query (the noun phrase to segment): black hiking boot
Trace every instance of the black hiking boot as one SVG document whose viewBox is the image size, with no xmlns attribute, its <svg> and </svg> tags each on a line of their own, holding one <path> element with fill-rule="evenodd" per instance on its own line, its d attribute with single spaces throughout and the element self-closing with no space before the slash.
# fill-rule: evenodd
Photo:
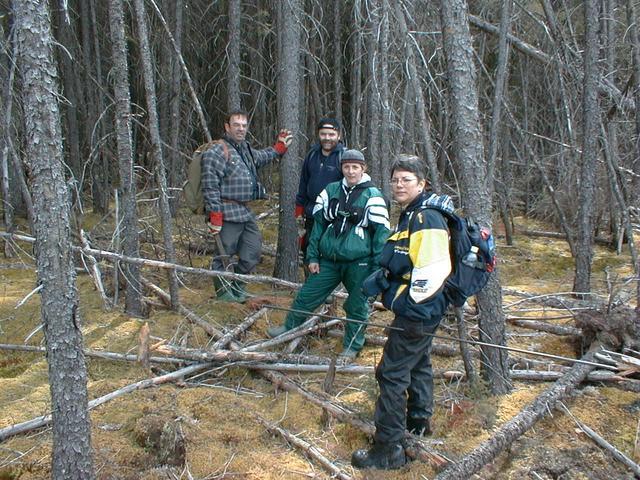
<svg viewBox="0 0 640 480">
<path fill-rule="evenodd" d="M 370 468 L 384 470 L 399 469 L 407 463 L 404 448 L 400 443 L 395 444 L 376 444 L 368 450 L 364 449 L 358 450 L 352 454 L 351 463 L 355 468 L 362 469 L 366 469 Z"/>
<path fill-rule="evenodd" d="M 407 417 L 407 430 L 411 433 L 418 436 L 428 436 L 432 434 L 429 418 L 419 418 Z"/>
</svg>

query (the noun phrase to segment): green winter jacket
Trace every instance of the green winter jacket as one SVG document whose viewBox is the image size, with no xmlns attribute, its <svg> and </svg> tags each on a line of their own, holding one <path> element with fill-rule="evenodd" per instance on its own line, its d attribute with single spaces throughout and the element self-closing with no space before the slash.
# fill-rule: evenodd
<svg viewBox="0 0 640 480">
<path fill-rule="evenodd" d="M 319 263 L 320 258 L 338 262 L 349 262 L 364 258 L 371 257 L 373 265 L 377 266 L 384 245 L 390 233 L 389 215 L 386 202 L 380 190 L 372 184 L 370 176 L 365 173 L 359 183 L 351 188 L 347 186 L 346 180 L 330 183 L 317 197 L 313 211 L 314 226 L 310 236 L 306 257 L 307 263 Z"/>
</svg>

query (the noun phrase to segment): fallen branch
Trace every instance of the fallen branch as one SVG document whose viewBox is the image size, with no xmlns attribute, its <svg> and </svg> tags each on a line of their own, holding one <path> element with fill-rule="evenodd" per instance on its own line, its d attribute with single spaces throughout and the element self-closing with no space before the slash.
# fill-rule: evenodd
<svg viewBox="0 0 640 480">
<path fill-rule="evenodd" d="M 263 275 L 253 275 L 237 274 L 232 272 L 222 271 L 193 267 L 189 267 L 177 264 L 144 258 L 131 257 L 116 253 L 92 248 L 83 248 L 73 245 L 72 250 L 85 254 L 92 255 L 97 258 L 106 259 L 112 261 L 120 261 L 136 265 L 153 267 L 172 270 L 178 272 L 203 275 L 213 277 L 219 277 L 251 283 L 267 283 L 292 289 L 299 289 L 302 285 L 297 283 Z M 23 235 L 13 234 L 0 231 L 0 237 L 31 243 L 35 243 L 35 238 Z"/>
<path fill-rule="evenodd" d="M 536 237 L 551 238 L 563 240 L 566 240 L 566 234 L 559 232 L 542 231 L 532 230 L 520 230 L 520 228 L 517 232 L 525 236 Z M 612 243 L 611 239 L 603 237 L 596 237 L 592 240 L 597 244 L 608 247 L 612 247 Z"/>
<path fill-rule="evenodd" d="M 133 354 L 124 354 L 118 353 L 84 349 L 84 356 L 109 360 L 121 361 L 138 362 L 138 356 Z M 0 344 L 0 350 L 18 351 L 38 353 L 46 353 L 46 348 L 26 345 L 6 344 Z M 189 361 L 181 358 L 159 357 L 150 357 L 149 360 L 152 363 L 167 364 L 183 364 Z"/>
<path fill-rule="evenodd" d="M 265 308 L 262 308 L 256 312 L 248 317 L 242 322 L 234 328 L 225 334 L 218 340 L 212 345 L 211 350 L 216 350 L 225 348 L 230 342 L 244 332 L 254 324 L 260 317 L 265 315 L 269 311 Z"/>
<path fill-rule="evenodd" d="M 288 442 L 301 450 L 315 460 L 330 473 L 332 478 L 337 478 L 343 480 L 352 480 L 351 476 L 345 473 L 337 466 L 326 457 L 321 449 L 299 438 L 282 428 L 271 423 L 257 415 L 256 420 L 266 428 L 266 429 L 273 434 L 279 434 Z"/>
<path fill-rule="evenodd" d="M 582 330 L 574 327 L 551 324 L 546 322 L 534 320 L 512 319 L 514 318 L 506 317 L 507 322 L 518 327 L 528 329 L 550 333 L 562 336 L 582 336 Z"/>
<path fill-rule="evenodd" d="M 597 445 L 606 450 L 616 459 L 632 470 L 636 477 L 640 477 L 640 466 L 621 452 L 611 444 L 589 427 L 581 422 L 573 416 L 568 408 L 563 404 L 561 404 L 562 410 L 570 416 L 581 430 L 594 441 Z"/>
<path fill-rule="evenodd" d="M 482 443 L 459 461 L 450 465 L 435 478 L 439 480 L 466 480 L 495 458 L 500 452 L 510 445 L 555 407 L 557 403 L 567 398 L 580 383 L 587 378 L 588 374 L 594 369 L 593 365 L 580 363 L 575 365 L 552 386 L 536 398 L 519 413 L 496 431 L 492 437 Z M 595 346 L 582 358 L 590 362 L 596 349 Z"/>
<path fill-rule="evenodd" d="M 124 394 L 181 379 L 186 375 L 191 374 L 209 368 L 212 364 L 197 364 L 163 375 L 131 384 L 98 398 L 93 400 L 88 403 L 88 409 L 90 410 Z M 52 420 L 52 415 L 44 415 L 31 420 L 0 429 L 0 443 L 8 438 L 28 432 L 38 428 L 44 427 L 50 424 Z"/>
<path fill-rule="evenodd" d="M 445 344 L 440 342 L 435 338 L 432 344 L 432 351 L 431 353 L 439 356 L 452 357 L 456 356 L 460 353 L 458 349 L 451 345 Z M 381 335 L 365 334 L 365 345 L 384 346 L 388 337 Z M 334 329 L 327 332 L 327 336 L 340 338 L 344 337 L 344 331 Z"/>
<path fill-rule="evenodd" d="M 88 270 L 101 297 L 103 302 L 104 308 L 107 311 L 111 310 L 113 306 L 110 300 L 106 294 L 102 280 L 102 276 L 96 260 L 93 256 L 83 253 L 82 257 L 87 259 L 89 263 L 89 267 Z M 83 229 L 80 229 L 80 237 L 83 248 L 91 248 L 87 237 Z"/>
<path fill-rule="evenodd" d="M 177 308 L 178 313 L 182 314 L 187 320 L 193 324 L 198 326 L 215 339 L 221 339 L 224 335 L 222 332 L 212 325 L 190 310 L 179 304 Z M 171 300 L 170 295 L 162 290 L 162 289 L 143 277 L 139 278 L 146 287 L 154 292 L 163 302 L 168 308 L 171 308 Z"/>
</svg>

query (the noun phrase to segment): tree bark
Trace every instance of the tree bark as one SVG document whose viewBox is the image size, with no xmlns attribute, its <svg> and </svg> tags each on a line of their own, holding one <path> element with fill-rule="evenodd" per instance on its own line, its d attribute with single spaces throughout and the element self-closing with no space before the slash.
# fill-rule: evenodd
<svg viewBox="0 0 640 480">
<path fill-rule="evenodd" d="M 640 38 L 637 25 L 638 19 L 636 9 L 633 0 L 627 0 L 627 10 L 629 39 L 631 44 L 632 62 L 633 72 L 632 76 L 633 80 L 633 92 L 635 103 L 635 146 L 635 150 L 631 168 L 635 175 L 632 180 L 632 192 L 628 203 L 637 205 L 640 200 Z"/>
<path fill-rule="evenodd" d="M 453 133 L 453 149 L 461 170 L 460 175 L 461 195 L 466 213 L 482 225 L 491 226 L 491 201 L 486 179 L 487 168 L 483 154 L 483 143 L 481 134 L 473 50 L 469 29 L 466 0 L 442 0 L 440 4 L 444 51 L 447 67 Z M 504 314 L 502 310 L 502 296 L 497 270 L 490 278 L 488 285 L 477 296 L 480 313 L 479 321 L 481 342 L 506 346 Z M 505 394 L 510 388 L 507 352 L 503 349 L 482 346 L 482 356 L 483 376 L 494 394 Z"/>
<path fill-rule="evenodd" d="M 300 124 L 301 111 L 300 92 L 302 92 L 301 57 L 301 23 L 295 19 L 301 19 L 304 11 L 301 0 L 291 0 L 278 5 L 278 48 L 279 54 L 278 69 L 278 123 L 281 128 L 298 129 Z M 282 158 L 280 168 L 280 199 L 278 237 L 278 245 L 274 276 L 287 280 L 296 281 L 299 273 L 298 262 L 297 227 L 292 213 L 294 209 L 295 197 L 299 180 L 300 162 L 302 155 L 302 142 L 295 140 Z"/>
<path fill-rule="evenodd" d="M 229 112 L 240 109 L 242 104 L 241 102 L 240 85 L 241 73 L 240 69 L 241 51 L 241 18 L 242 12 L 240 0 L 229 0 L 228 5 L 228 28 L 229 30 L 227 48 L 228 63 L 227 76 L 227 94 L 228 92 L 227 104 Z"/>
<path fill-rule="evenodd" d="M 417 130 L 425 152 L 427 166 L 429 170 L 429 179 L 433 189 L 436 192 L 442 192 L 441 180 L 433 148 L 431 136 L 431 123 L 428 114 L 423 94 L 415 58 L 414 47 L 414 39 L 409 33 L 404 11 L 402 9 L 400 2 L 395 2 L 395 15 L 401 35 L 405 44 L 405 51 L 407 58 L 407 64 L 409 77 L 409 81 L 415 102 L 415 106 L 420 122 L 420 126 Z M 407 125 L 408 128 L 414 128 L 413 125 Z M 408 105 L 413 108 L 413 101 Z"/>
<path fill-rule="evenodd" d="M 578 229 L 576 241 L 574 291 L 580 293 L 590 293 L 591 271 L 593 252 L 594 222 L 596 195 L 596 177 L 598 150 L 599 116 L 600 116 L 597 92 L 599 43 L 597 34 L 599 21 L 599 6 L 597 0 L 589 0 L 584 3 L 585 29 L 586 45 L 584 55 L 584 75 L 583 98 L 583 142 L 578 207 Z"/>
<path fill-rule="evenodd" d="M 333 49 L 334 53 L 333 57 L 334 61 L 333 73 L 334 85 L 334 111 L 335 117 L 343 124 L 342 100 L 343 98 L 343 86 L 342 77 L 343 73 L 341 31 L 342 33 L 342 17 L 341 6 L 344 0 L 334 0 L 333 7 Z"/>
<path fill-rule="evenodd" d="M 123 250 L 124 255 L 135 258 L 139 257 L 139 247 L 138 224 L 136 201 L 136 188 L 131 137 L 131 109 L 129 88 L 127 50 L 124 22 L 123 0 L 109 0 L 110 33 L 112 45 L 114 94 L 115 100 L 115 125 L 120 183 L 119 190 L 122 201 L 122 221 L 120 225 Z M 146 312 L 142 299 L 142 291 L 140 277 L 140 266 L 128 263 L 122 266 L 122 271 L 126 280 L 125 305 L 125 313 L 135 317 L 144 317 Z"/>
<path fill-rule="evenodd" d="M 162 142 L 159 130 L 159 124 L 156 105 L 156 93 L 150 49 L 145 9 L 143 0 L 134 0 L 134 4 L 142 65 L 148 116 L 148 126 L 151 139 L 152 155 L 155 165 L 155 175 L 159 190 L 160 219 L 162 224 L 163 242 L 165 250 L 165 259 L 171 263 L 175 263 L 176 256 L 172 236 L 172 223 L 164 161 L 162 151 Z M 177 275 L 175 270 L 169 270 L 168 276 L 172 307 L 177 308 L 179 304 L 179 291 Z"/>
<path fill-rule="evenodd" d="M 57 102 L 59 89 L 56 66 L 53 59 L 54 40 L 52 36 L 48 3 L 35 0 L 16 0 L 13 5 L 16 22 L 20 65 L 22 74 L 26 156 L 32 175 L 32 187 L 35 211 L 36 260 L 41 291 L 41 312 L 46 344 L 52 407 L 53 429 L 52 478 L 79 479 L 94 479 L 92 458 L 90 421 L 87 409 L 87 374 L 83 349 L 70 231 L 70 200 L 63 170 L 63 148 L 60 115 Z"/>
<path fill-rule="evenodd" d="M 487 160 L 487 186 L 491 194 L 495 189 L 494 176 L 499 139 L 498 134 L 501 118 L 501 111 L 504 98 L 507 75 L 507 69 L 509 54 L 509 46 L 507 40 L 507 36 L 510 30 L 512 4 L 512 0 L 502 0 L 501 20 L 500 27 L 498 55 L 498 63 L 496 69 L 496 77 L 489 134 L 489 142 Z"/>
<path fill-rule="evenodd" d="M 484 466 L 495 458 L 499 453 L 510 445 L 519 437 L 532 427 L 561 401 L 568 397 L 572 392 L 587 376 L 594 366 L 585 364 L 577 364 L 551 387 L 540 395 L 519 413 L 505 424 L 487 440 L 456 463 L 450 465 L 436 477 L 436 480 L 466 480 L 470 478 Z M 591 352 L 584 356 L 583 360 L 592 361 L 593 354 Z"/>
</svg>

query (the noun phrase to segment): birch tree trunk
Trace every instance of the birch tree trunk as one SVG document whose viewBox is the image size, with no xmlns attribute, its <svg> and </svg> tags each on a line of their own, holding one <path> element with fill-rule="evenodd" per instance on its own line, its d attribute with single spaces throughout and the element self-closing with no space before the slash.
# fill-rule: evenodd
<svg viewBox="0 0 640 480">
<path fill-rule="evenodd" d="M 123 249 L 122 253 L 129 257 L 139 257 L 138 221 L 136 203 L 136 189 L 131 134 L 131 106 L 129 89 L 127 50 L 124 22 L 123 0 L 109 0 L 109 14 L 113 61 L 112 76 L 114 84 L 115 110 L 115 126 L 119 173 L 120 180 L 119 195 L 122 199 L 122 220 L 120 224 Z M 125 313 L 135 317 L 145 317 L 145 309 L 142 300 L 142 286 L 140 278 L 140 266 L 126 263 L 121 266 L 126 281 L 125 304 Z"/>
<path fill-rule="evenodd" d="M 578 207 L 578 228 L 576 241 L 575 264 L 574 292 L 585 293 L 590 292 L 591 271 L 593 252 L 594 222 L 596 189 L 596 177 L 598 150 L 599 110 L 597 87 L 598 83 L 598 60 L 599 48 L 597 35 L 599 23 L 599 2 L 595 0 L 587 0 L 584 4 L 585 32 L 586 44 L 584 54 L 583 120 L 583 142 Z"/>
<path fill-rule="evenodd" d="M 303 152 L 300 132 L 295 130 L 300 128 L 302 80 L 301 69 L 301 32 L 303 5 L 301 0 L 289 0 L 278 5 L 278 74 L 278 123 L 280 127 L 292 129 L 297 138 L 291 145 L 281 161 L 280 170 L 280 199 L 277 254 L 274 272 L 275 277 L 296 282 L 298 276 L 298 259 L 297 228 L 292 214 L 299 180 L 300 162 Z"/>
<path fill-rule="evenodd" d="M 16 23 L 20 65 L 22 77 L 26 157 L 31 173 L 35 213 L 34 225 L 36 241 L 35 245 L 38 279 L 41 289 L 41 313 L 47 350 L 48 370 L 51 395 L 53 427 L 52 478 L 69 479 L 94 479 L 92 456 L 90 422 L 87 407 L 87 374 L 84 355 L 70 233 L 70 199 L 63 172 L 63 150 L 60 115 L 58 105 L 59 88 L 56 66 L 53 59 L 54 40 L 52 36 L 48 3 L 36 0 L 16 0 L 13 4 Z"/>
<path fill-rule="evenodd" d="M 148 125 L 151 141 L 152 155 L 155 165 L 155 175 L 159 191 L 160 218 L 162 224 L 163 242 L 165 250 L 165 261 L 176 264 L 176 256 L 172 236 L 172 223 L 165 169 L 162 151 L 162 143 L 159 130 L 159 124 L 156 103 L 156 93 L 154 80 L 145 10 L 143 0 L 134 0 L 134 5 L 139 41 L 145 91 L 148 114 Z M 179 304 L 179 291 L 176 271 L 171 269 L 168 273 L 169 287 L 171 298 L 172 308 L 176 309 Z"/>
<path fill-rule="evenodd" d="M 453 153 L 460 167 L 460 176 L 461 196 L 466 214 L 485 226 L 491 226 L 491 201 L 486 179 L 487 168 L 483 154 L 483 143 L 481 133 L 473 50 L 469 28 L 466 0 L 440 0 L 444 51 L 447 67 L 453 143 Z M 488 285 L 477 296 L 480 313 L 479 319 L 480 337 L 483 342 L 506 346 L 504 314 L 502 310 L 502 293 L 497 270 L 490 278 Z M 488 382 L 491 392 L 495 394 L 506 393 L 510 388 L 508 361 L 506 350 L 486 347 L 481 347 L 483 377 Z"/>
</svg>

